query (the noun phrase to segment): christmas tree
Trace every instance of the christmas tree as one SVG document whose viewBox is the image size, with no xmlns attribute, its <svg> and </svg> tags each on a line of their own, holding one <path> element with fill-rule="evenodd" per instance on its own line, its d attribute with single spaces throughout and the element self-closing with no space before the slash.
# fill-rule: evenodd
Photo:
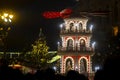
<svg viewBox="0 0 120 80">
<path fill-rule="evenodd" d="M 27 54 L 22 55 L 23 59 L 23 65 L 34 68 L 39 69 L 44 68 L 48 68 L 50 64 L 49 62 L 52 58 L 54 55 L 49 54 L 48 51 L 49 47 L 48 47 L 46 42 L 45 37 L 42 32 L 42 29 L 40 29 L 39 37 L 32 45 L 32 50 L 31 51 L 26 53 Z"/>
</svg>

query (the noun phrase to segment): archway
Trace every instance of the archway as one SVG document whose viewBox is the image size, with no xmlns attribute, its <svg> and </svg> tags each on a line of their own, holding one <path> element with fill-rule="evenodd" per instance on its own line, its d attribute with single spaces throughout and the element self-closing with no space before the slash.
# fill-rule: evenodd
<svg viewBox="0 0 120 80">
<path fill-rule="evenodd" d="M 83 26 L 82 23 L 79 23 L 79 31 L 82 31 L 83 30 Z"/>
<path fill-rule="evenodd" d="M 71 64 L 73 64 L 71 59 L 69 57 L 66 61 L 65 68 L 66 66 L 66 72 L 68 72 L 68 71 L 73 69 L 73 65 Z"/>
<path fill-rule="evenodd" d="M 87 72 L 87 62 L 83 57 L 80 61 L 80 73 L 84 73 Z"/>
<path fill-rule="evenodd" d="M 74 24 L 72 23 L 70 23 L 70 32 L 74 30 L 73 29 Z"/>
<path fill-rule="evenodd" d="M 85 49 L 86 44 L 84 39 L 81 39 L 80 42 L 80 50 L 82 51 L 86 50 Z"/>
<path fill-rule="evenodd" d="M 70 38 L 67 42 L 67 50 L 73 50 L 73 40 L 71 39 Z"/>
</svg>

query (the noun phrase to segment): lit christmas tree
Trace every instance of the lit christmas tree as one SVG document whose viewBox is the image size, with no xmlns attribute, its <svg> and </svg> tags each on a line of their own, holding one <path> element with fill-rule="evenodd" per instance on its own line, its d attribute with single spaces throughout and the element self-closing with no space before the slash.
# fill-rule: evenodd
<svg viewBox="0 0 120 80">
<path fill-rule="evenodd" d="M 50 63 L 48 62 L 52 59 L 53 55 L 49 54 L 48 51 L 49 48 L 46 43 L 45 37 L 42 32 L 42 29 L 40 29 L 39 38 L 32 44 L 32 48 L 31 52 L 29 52 L 22 56 L 24 56 L 23 59 L 24 57 L 23 61 L 24 59 L 23 65 L 34 68 L 38 69 L 45 68 L 49 67 Z"/>
</svg>

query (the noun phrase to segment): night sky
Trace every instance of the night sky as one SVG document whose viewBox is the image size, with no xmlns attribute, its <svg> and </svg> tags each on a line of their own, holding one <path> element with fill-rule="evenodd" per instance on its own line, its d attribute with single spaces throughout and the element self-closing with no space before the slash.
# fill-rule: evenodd
<svg viewBox="0 0 120 80">
<path fill-rule="evenodd" d="M 60 31 L 59 25 L 64 21 L 60 18 L 52 19 L 47 19 L 42 16 L 42 13 L 46 11 L 60 11 L 66 8 L 74 6 L 76 3 L 76 1 L 74 0 L 0 0 L 0 11 L 6 11 L 4 10 L 10 11 L 14 14 L 14 18 L 12 24 L 10 24 L 11 28 L 11 32 L 10 30 L 9 32 L 6 43 L 7 45 L 7 50 L 10 51 L 22 51 L 26 49 L 30 50 L 29 49 L 31 48 L 31 44 L 38 38 L 39 33 L 39 29 L 41 28 L 43 29 L 43 33 L 45 36 L 47 41 L 47 45 L 51 48 L 48 50 L 57 50 L 57 43 L 59 40 L 60 39 L 59 34 L 59 29 Z"/>
</svg>

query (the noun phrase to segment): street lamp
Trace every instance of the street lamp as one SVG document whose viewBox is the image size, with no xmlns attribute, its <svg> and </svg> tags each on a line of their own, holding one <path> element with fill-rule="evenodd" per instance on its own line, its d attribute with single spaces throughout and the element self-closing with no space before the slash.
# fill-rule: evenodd
<svg viewBox="0 0 120 80">
<path fill-rule="evenodd" d="M 96 43 L 97 42 L 93 42 L 92 44 L 92 48 L 95 49 Z"/>
<path fill-rule="evenodd" d="M 57 42 L 58 51 L 60 48 L 60 42 Z"/>
<path fill-rule="evenodd" d="M 90 25 L 90 31 L 94 30 L 93 29 L 93 25 Z"/>
<path fill-rule="evenodd" d="M 12 22 L 13 15 L 12 14 L 4 13 L 1 15 L 1 19 L 5 21 L 3 22 Z"/>
<path fill-rule="evenodd" d="M 60 29 L 62 34 L 62 32 L 63 24 L 60 24 Z"/>
<path fill-rule="evenodd" d="M 54 71 L 56 72 L 57 71 L 57 67 L 55 66 L 53 66 Z"/>
<path fill-rule="evenodd" d="M 3 56 L 5 59 L 6 55 L 5 57 L 6 53 L 6 47 L 5 43 L 7 43 L 5 41 L 8 34 L 8 31 L 11 29 L 9 25 L 5 25 L 8 23 L 11 23 L 13 18 L 13 15 L 8 13 L 2 13 L 4 14 L 0 14 L 1 19 L 0 20 L 0 38 L 2 45 L 4 49 L 4 53 Z"/>
<path fill-rule="evenodd" d="M 95 66 L 95 72 L 98 70 L 100 70 L 100 66 Z"/>
</svg>

